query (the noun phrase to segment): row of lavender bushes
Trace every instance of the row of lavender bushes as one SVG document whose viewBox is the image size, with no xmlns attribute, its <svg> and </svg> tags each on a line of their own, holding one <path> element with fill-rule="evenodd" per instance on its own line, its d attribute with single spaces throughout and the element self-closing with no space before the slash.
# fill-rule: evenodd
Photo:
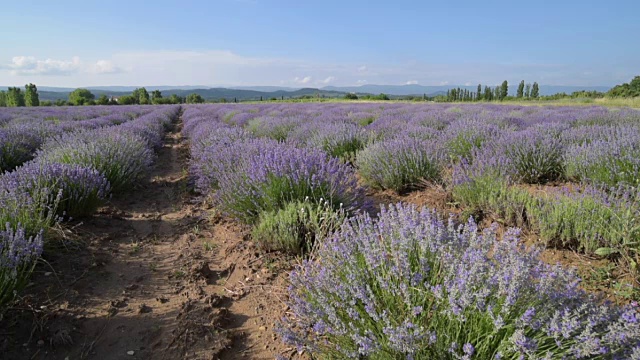
<svg viewBox="0 0 640 360">
<path fill-rule="evenodd" d="M 63 129 L 45 124 L 32 130 L 48 129 L 45 136 L 27 152 L 32 159 L 0 175 L 0 222 L 5 225 L 6 230 L 0 234 L 0 312 L 27 281 L 37 260 L 42 253 L 48 230 L 57 223 L 72 218 L 79 218 L 90 215 L 112 194 L 121 193 L 134 186 L 147 172 L 154 158 L 153 150 L 161 146 L 164 130 L 178 114 L 180 108 L 173 106 L 152 110 L 133 108 L 118 113 L 103 115 L 98 118 L 81 120 L 66 120 Z M 76 108 L 69 108 L 64 115 L 72 118 L 80 116 L 86 109 L 77 107 L 79 114 L 73 114 Z M 69 126 L 68 122 L 78 122 L 77 128 Z M 8 126 L 13 126 L 10 119 Z"/>
<path fill-rule="evenodd" d="M 442 219 L 432 211 L 399 204 L 385 208 L 373 219 L 366 210 L 366 201 L 343 202 L 349 211 L 331 217 L 321 211 L 336 202 L 328 193 L 343 199 L 343 185 L 356 172 L 368 186 L 402 192 L 435 182 L 449 189 L 468 215 L 492 215 L 511 225 L 534 226 L 550 243 L 577 244 L 584 251 L 606 254 L 618 251 L 623 240 L 629 247 L 638 249 L 631 226 L 638 218 L 635 209 L 638 152 L 638 111 L 623 109 L 474 105 L 470 106 L 381 104 L 312 104 L 272 105 L 213 105 L 187 107 L 184 132 L 191 138 L 192 168 L 198 189 L 228 214 L 254 225 L 253 237 L 272 248 L 298 251 L 301 247 L 282 244 L 316 240 L 312 253 L 291 275 L 290 314 L 279 327 L 285 341 L 320 358 L 412 359 L 586 358 L 617 359 L 640 358 L 640 320 L 636 304 L 618 307 L 579 289 L 579 280 L 570 270 L 544 264 L 539 258 L 539 248 L 524 248 L 512 229 L 498 242 L 495 227 L 480 232 L 472 219 L 462 225 Z M 309 172 L 304 164 L 315 155 L 317 163 L 336 164 L 332 171 Z M 315 212 L 334 221 L 332 226 L 321 226 L 310 213 Z M 324 187 L 322 201 L 313 190 L 322 182 L 336 185 Z M 565 189 L 552 185 L 572 181 Z M 321 240 L 307 236 L 320 234 Z"/>
<path fill-rule="evenodd" d="M 308 250 L 316 236 L 338 226 L 345 215 L 368 207 L 363 188 L 358 185 L 354 170 L 338 158 L 331 156 L 321 149 L 303 149 L 291 143 L 285 143 L 274 137 L 256 137 L 256 127 L 242 128 L 228 123 L 228 117 L 209 113 L 207 107 L 187 107 L 183 115 L 185 136 L 190 138 L 192 159 L 191 172 L 194 176 L 197 190 L 211 199 L 223 213 L 254 227 L 254 238 L 268 249 L 299 253 Z"/>
</svg>

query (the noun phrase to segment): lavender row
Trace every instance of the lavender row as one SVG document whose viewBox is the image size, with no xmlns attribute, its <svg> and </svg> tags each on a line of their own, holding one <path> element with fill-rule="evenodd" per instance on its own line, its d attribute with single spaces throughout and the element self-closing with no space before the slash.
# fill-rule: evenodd
<svg viewBox="0 0 640 360">
<path fill-rule="evenodd" d="M 184 134 L 190 138 L 192 158 L 191 168 L 198 190 L 205 195 L 210 195 L 214 202 L 227 214 L 248 223 L 254 223 L 262 213 L 284 209 L 289 203 L 308 200 L 318 203 L 327 202 L 333 207 L 353 211 L 366 207 L 363 190 L 357 183 L 354 170 L 336 158 L 319 149 L 305 149 L 268 137 L 256 137 L 253 131 L 243 129 L 234 122 L 228 114 L 212 112 L 205 106 L 188 107 L 184 114 Z"/>
<path fill-rule="evenodd" d="M 88 109 L 82 107 L 78 108 L 6 108 L 0 115 L 0 164 L 0 171 L 11 171 L 16 167 L 32 159 L 36 150 L 41 147 L 45 140 L 69 132 L 102 128 L 122 124 L 138 117 L 151 113 L 151 108 L 139 108 L 127 107 L 122 109 L 112 110 L 106 108 L 98 109 Z"/>
</svg>

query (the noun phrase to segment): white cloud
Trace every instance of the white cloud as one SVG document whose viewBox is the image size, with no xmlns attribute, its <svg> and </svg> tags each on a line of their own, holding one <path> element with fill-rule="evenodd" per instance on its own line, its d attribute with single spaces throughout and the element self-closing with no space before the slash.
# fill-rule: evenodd
<svg viewBox="0 0 640 360">
<path fill-rule="evenodd" d="M 335 77 L 334 76 L 330 76 L 326 78 L 325 79 L 320 81 L 320 83 L 324 84 L 328 84 L 334 81 L 335 79 Z"/>
<path fill-rule="evenodd" d="M 357 80 L 357 85 L 363 85 L 367 83 L 369 82 L 366 80 Z"/>
<path fill-rule="evenodd" d="M 79 72 L 81 69 L 82 64 L 79 57 L 74 57 L 70 60 L 57 60 L 53 59 L 39 60 L 32 56 L 16 56 L 12 58 L 12 62 L 2 67 L 2 68 L 9 69 L 12 75 L 28 76 L 29 75 L 70 75 Z"/>
<path fill-rule="evenodd" d="M 470 82 L 465 82 L 464 85 L 466 86 L 470 86 L 473 84 Z"/>
<path fill-rule="evenodd" d="M 406 84 L 407 85 L 417 85 L 418 83 L 418 81 L 416 80 L 409 80 L 411 81 L 407 81 Z"/>
<path fill-rule="evenodd" d="M 125 71 L 121 68 L 116 66 L 112 61 L 106 60 L 99 60 L 89 69 L 89 73 L 90 72 L 97 74 L 112 74 L 119 73 Z"/>
<path fill-rule="evenodd" d="M 364 65 L 359 67 L 356 69 L 360 72 L 366 72 L 368 68 L 366 68 L 368 67 Z"/>
<path fill-rule="evenodd" d="M 312 78 L 311 76 L 306 76 L 302 78 L 298 77 L 296 77 L 294 78 L 294 82 L 298 84 L 307 84 L 311 82 Z"/>
<path fill-rule="evenodd" d="M 449 81 L 442 81 L 438 84 L 442 86 L 450 84 L 449 83 Z"/>
</svg>

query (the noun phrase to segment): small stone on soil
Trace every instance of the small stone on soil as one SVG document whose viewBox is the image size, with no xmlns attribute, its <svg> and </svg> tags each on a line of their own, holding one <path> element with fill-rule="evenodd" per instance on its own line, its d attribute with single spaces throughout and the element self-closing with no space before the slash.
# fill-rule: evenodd
<svg viewBox="0 0 640 360">
<path fill-rule="evenodd" d="M 125 289 L 130 291 L 132 290 L 136 290 L 139 286 L 136 284 L 132 284 L 126 287 L 125 288 Z"/>
<path fill-rule="evenodd" d="M 140 314 L 144 313 L 148 313 L 152 312 L 152 308 L 143 303 L 144 304 L 140 304 L 138 308 L 138 313 Z"/>
</svg>

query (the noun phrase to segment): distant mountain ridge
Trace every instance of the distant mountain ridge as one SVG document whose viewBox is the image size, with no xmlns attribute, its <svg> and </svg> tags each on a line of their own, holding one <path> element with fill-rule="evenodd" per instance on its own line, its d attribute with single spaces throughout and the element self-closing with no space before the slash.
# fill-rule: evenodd
<svg viewBox="0 0 640 360">
<path fill-rule="evenodd" d="M 198 94 L 206 100 L 218 100 L 224 98 L 231 101 L 235 98 L 239 101 L 255 100 L 275 98 L 292 98 L 304 96 L 343 97 L 346 93 L 369 94 L 378 94 L 382 93 L 395 97 L 412 95 L 419 96 L 425 94 L 430 97 L 445 94 L 449 89 L 460 88 L 475 92 L 478 86 L 470 86 L 442 85 L 438 86 L 413 84 L 407 85 L 378 85 L 372 84 L 357 86 L 328 86 L 320 88 L 294 88 L 278 86 L 240 86 L 220 87 L 198 86 L 144 86 L 149 91 L 160 90 L 166 98 L 173 94 L 184 97 L 192 93 Z M 582 90 L 606 92 L 612 87 L 606 86 L 578 86 L 540 85 L 540 95 L 551 95 L 562 92 L 569 93 Z M 130 94 L 137 86 L 91 86 L 86 88 L 93 92 L 97 97 L 103 95 L 117 97 Z M 67 99 L 69 94 L 75 88 L 39 86 L 38 88 L 41 100 L 50 100 Z M 510 84 L 509 89 L 510 96 L 516 94 L 517 84 Z M 1 90 L 7 87 L 0 87 Z"/>
<path fill-rule="evenodd" d="M 168 97 L 174 94 L 181 97 L 185 97 L 190 94 L 195 93 L 201 96 L 207 101 L 225 99 L 230 102 L 236 99 L 239 101 L 262 100 L 267 100 L 272 98 L 283 99 L 295 98 L 305 96 L 342 97 L 347 93 L 335 91 L 310 88 L 270 91 L 271 92 L 225 88 L 219 88 L 169 89 L 163 90 L 156 87 L 144 87 L 150 92 L 157 89 L 162 92 L 163 97 Z M 45 100 L 54 101 L 60 99 L 66 100 L 73 89 L 55 89 L 58 91 L 51 91 L 51 88 L 43 87 L 38 89 L 40 100 Z M 118 97 L 131 94 L 135 87 L 130 90 L 126 87 L 112 87 L 108 90 L 101 88 L 97 88 L 87 87 L 96 97 L 103 95 L 110 97 Z"/>
</svg>

